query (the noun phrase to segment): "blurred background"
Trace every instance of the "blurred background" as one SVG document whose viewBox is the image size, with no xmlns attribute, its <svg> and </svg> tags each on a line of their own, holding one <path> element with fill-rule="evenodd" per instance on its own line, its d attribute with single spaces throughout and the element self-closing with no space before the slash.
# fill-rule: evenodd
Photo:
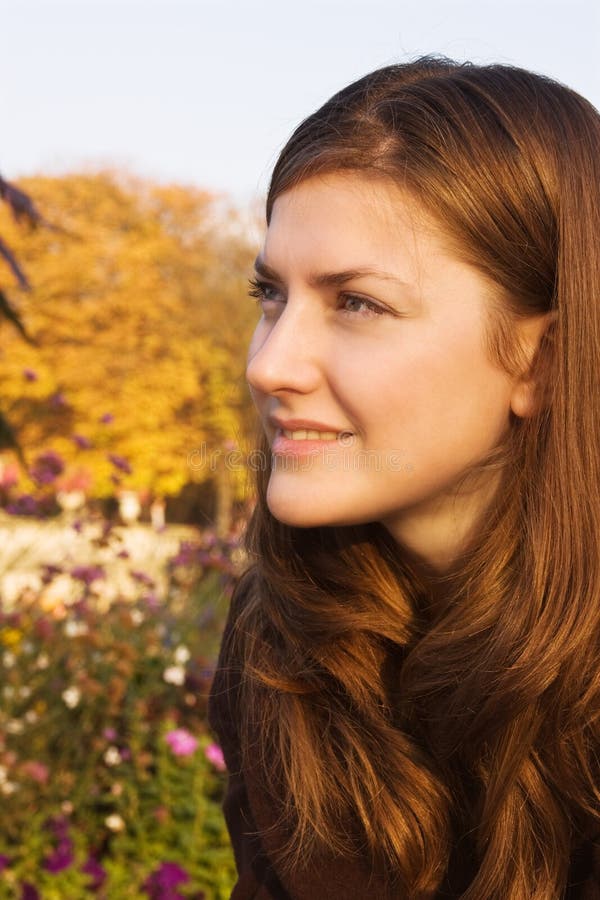
<svg viewBox="0 0 600 900">
<path fill-rule="evenodd" d="M 338 89 L 376 67 L 429 53 L 521 65 L 565 82 L 600 107 L 600 7 L 591 0 L 424 1 L 328 0 L 232 2 L 228 0 L 0 0 L 0 177 L 0 550 L 0 898 L 228 898 L 236 875 L 220 808 L 225 775 L 222 757 L 206 723 L 206 701 L 231 590 L 247 561 L 239 541 L 253 503 L 249 462 L 255 426 L 244 378 L 245 350 L 258 315 L 245 287 L 262 234 L 264 197 L 275 156 L 297 123 Z"/>
</svg>

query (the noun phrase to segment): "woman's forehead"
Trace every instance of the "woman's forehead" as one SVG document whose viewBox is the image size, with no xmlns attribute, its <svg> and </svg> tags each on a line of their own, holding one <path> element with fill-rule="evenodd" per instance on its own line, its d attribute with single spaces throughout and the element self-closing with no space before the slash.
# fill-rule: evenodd
<svg viewBox="0 0 600 900">
<path fill-rule="evenodd" d="M 270 222 L 258 260 L 263 274 L 284 276 L 284 269 L 302 269 L 308 281 L 333 281 L 335 274 L 359 271 L 414 285 L 421 279 L 424 268 L 448 263 L 452 255 L 439 225 L 409 193 L 397 187 L 391 179 L 366 177 L 356 173 L 345 172 L 313 177 L 305 180 L 281 194 L 275 201 Z"/>
</svg>

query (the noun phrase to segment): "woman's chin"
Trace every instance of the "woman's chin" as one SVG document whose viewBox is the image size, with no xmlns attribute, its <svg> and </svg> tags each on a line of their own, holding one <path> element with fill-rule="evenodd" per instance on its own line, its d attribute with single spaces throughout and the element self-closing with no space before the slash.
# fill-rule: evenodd
<svg viewBox="0 0 600 900">
<path fill-rule="evenodd" d="M 291 527 L 306 528 L 324 526 L 332 524 L 331 517 L 324 514 L 319 515 L 314 511 L 307 510 L 306 508 L 291 508 L 287 505 L 274 504 L 268 503 L 269 509 L 274 518 L 283 524 Z"/>
<path fill-rule="evenodd" d="M 291 527 L 304 528 L 328 527 L 360 524 L 361 520 L 350 510 L 337 509 L 331 504 L 313 500 L 313 503 L 307 498 L 296 503 L 290 502 L 290 498 L 274 498 L 267 496 L 267 505 L 274 518 L 283 524 Z"/>
</svg>

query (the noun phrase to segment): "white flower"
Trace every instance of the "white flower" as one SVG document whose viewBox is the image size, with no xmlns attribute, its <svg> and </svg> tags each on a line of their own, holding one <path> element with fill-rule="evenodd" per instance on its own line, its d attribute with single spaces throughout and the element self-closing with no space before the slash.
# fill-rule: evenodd
<svg viewBox="0 0 600 900">
<path fill-rule="evenodd" d="M 176 649 L 174 653 L 174 658 L 176 663 L 180 665 L 185 665 L 189 661 L 190 657 L 190 652 L 188 648 L 184 645 L 179 645 Z"/>
<path fill-rule="evenodd" d="M 133 608 L 130 613 L 133 624 L 137 626 L 141 624 L 144 620 L 144 615 L 141 610 L 137 609 L 138 608 Z"/>
<path fill-rule="evenodd" d="M 12 699 L 15 694 L 15 688 L 10 685 L 5 685 L 2 690 L 3 696 L 7 699 Z"/>
<path fill-rule="evenodd" d="M 68 708 L 75 708 L 79 703 L 81 699 L 81 691 L 75 686 L 71 686 L 63 691 L 61 696 L 65 704 Z"/>
<path fill-rule="evenodd" d="M 114 746 L 109 746 L 105 752 L 103 757 L 106 764 L 112 766 L 119 764 L 121 761 L 121 756 L 120 752 L 118 748 Z"/>
<path fill-rule="evenodd" d="M 86 623 L 72 620 L 67 620 L 64 626 L 64 632 L 66 636 L 72 638 L 81 636 L 87 634 L 89 629 Z"/>
<path fill-rule="evenodd" d="M 8 770 L 6 766 L 2 765 L 0 765 L 0 784 L 4 784 L 7 780 L 7 778 Z"/>
<path fill-rule="evenodd" d="M 167 683 L 180 686 L 184 684 L 185 680 L 185 669 L 180 664 L 175 666 L 171 666 L 166 668 L 163 673 L 163 678 Z"/>
<path fill-rule="evenodd" d="M 17 790 L 19 786 L 16 782 L 4 781 L 0 786 L 0 790 L 2 794 L 7 795 L 13 794 Z"/>
<path fill-rule="evenodd" d="M 12 668 L 16 661 L 16 657 L 14 653 L 10 651 L 5 651 L 2 658 L 4 667 L 7 668 Z"/>
<path fill-rule="evenodd" d="M 29 710 L 25 713 L 24 717 L 28 724 L 32 724 L 36 722 L 39 718 L 38 713 L 34 710 Z"/>
<path fill-rule="evenodd" d="M 47 653 L 43 652 L 39 654 L 39 655 L 36 661 L 36 667 L 41 670 L 48 668 L 49 662 L 49 658 Z"/>
<path fill-rule="evenodd" d="M 14 734 L 20 734 L 24 731 L 24 726 L 22 721 L 18 719 L 11 719 L 7 721 L 5 728 L 7 733 Z"/>
<path fill-rule="evenodd" d="M 18 688 L 19 697 L 26 699 L 30 697 L 31 693 L 32 692 L 30 687 L 25 685 L 24 685 Z"/>
<path fill-rule="evenodd" d="M 113 831 L 119 831 L 123 830 L 125 826 L 125 822 L 119 814 L 113 813 L 105 818 L 104 822 L 107 827 Z"/>
</svg>

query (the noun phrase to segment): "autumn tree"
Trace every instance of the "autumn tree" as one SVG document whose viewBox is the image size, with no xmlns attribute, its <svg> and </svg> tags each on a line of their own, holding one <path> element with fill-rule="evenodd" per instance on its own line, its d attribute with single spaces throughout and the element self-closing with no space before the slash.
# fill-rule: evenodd
<svg viewBox="0 0 600 900">
<path fill-rule="evenodd" d="M 244 446 L 250 425 L 249 401 L 243 377 L 247 343 L 257 314 L 246 297 L 246 280 L 255 248 L 233 212 L 223 208 L 221 200 L 199 189 L 175 185 L 159 185 L 110 172 L 22 180 L 22 188 L 37 198 L 49 217 L 59 213 L 64 232 L 38 231 L 24 237 L 7 215 L 0 217 L 0 231 L 34 275 L 32 289 L 22 300 L 21 315 L 37 345 L 36 350 L 4 328 L 0 348 L 0 375 L 5 406 L 19 433 L 26 453 L 50 446 L 66 459 L 71 473 L 81 466 L 92 472 L 96 496 L 111 494 L 120 478 L 127 486 L 160 494 L 175 494 L 189 481 L 221 480 L 218 461 L 227 447 Z M 230 473 L 220 489 L 240 494 L 246 476 L 241 466 Z"/>
<path fill-rule="evenodd" d="M 41 215 L 32 200 L 26 193 L 7 181 L 0 174 L 0 200 L 5 203 L 12 216 L 14 222 L 27 224 L 31 229 L 41 224 L 52 227 Z M 0 281 L 0 319 L 11 324 L 26 342 L 34 343 L 27 331 L 17 308 L 8 298 L 6 291 L 2 289 Z M 25 291 L 30 289 L 29 281 L 15 254 L 0 234 L 0 257 L 11 272 L 19 288 Z M 13 429 L 3 412 L 0 409 L 0 449 L 11 448 L 22 458 L 20 448 Z"/>
</svg>

